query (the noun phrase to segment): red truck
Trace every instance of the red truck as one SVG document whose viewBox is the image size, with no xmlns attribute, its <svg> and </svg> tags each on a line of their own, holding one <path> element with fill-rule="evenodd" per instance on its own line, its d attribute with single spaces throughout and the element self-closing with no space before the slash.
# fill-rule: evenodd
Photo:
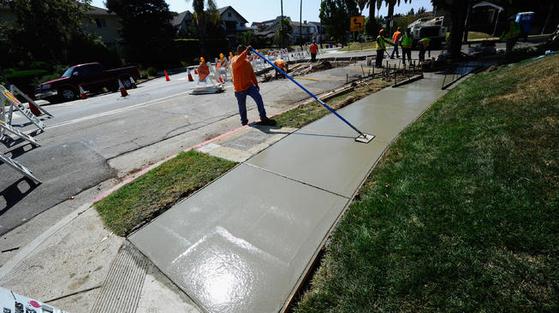
<svg viewBox="0 0 559 313">
<path fill-rule="evenodd" d="M 51 102 L 58 102 L 71 101 L 79 98 L 80 92 L 80 86 L 86 91 L 90 93 L 95 93 L 102 92 L 105 88 L 111 91 L 117 91 L 119 87 L 118 81 L 121 81 L 126 89 L 132 88 L 133 84 L 131 78 L 138 81 L 140 74 L 137 66 L 130 66 L 113 69 L 107 69 L 100 63 L 95 62 L 93 63 L 80 64 L 67 68 L 60 78 L 45 82 L 39 85 L 35 95 L 35 99 L 45 99 Z"/>
</svg>

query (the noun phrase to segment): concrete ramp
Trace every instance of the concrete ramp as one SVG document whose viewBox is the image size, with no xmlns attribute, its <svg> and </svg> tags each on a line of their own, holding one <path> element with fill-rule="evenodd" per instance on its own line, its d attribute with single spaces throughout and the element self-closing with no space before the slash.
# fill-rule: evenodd
<svg viewBox="0 0 559 313">
<path fill-rule="evenodd" d="M 443 93 L 440 89 L 442 78 L 426 75 L 426 79 L 404 87 L 385 89 L 341 110 L 342 114 L 365 132 L 376 135 L 376 139 L 369 144 L 355 143 L 356 134 L 334 116 L 330 115 L 295 132 L 239 166 L 212 184 L 172 208 L 133 235 L 129 239 L 184 291 L 207 312 L 271 313 L 280 311 L 316 256 L 324 240 L 355 192 L 391 141 Z"/>
</svg>

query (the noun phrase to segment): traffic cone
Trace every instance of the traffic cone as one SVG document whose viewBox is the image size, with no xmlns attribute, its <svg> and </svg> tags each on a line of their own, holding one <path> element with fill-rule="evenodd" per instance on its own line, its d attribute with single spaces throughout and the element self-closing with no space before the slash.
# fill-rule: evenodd
<svg viewBox="0 0 559 313">
<path fill-rule="evenodd" d="M 32 113 L 36 116 L 38 117 L 42 115 L 43 114 L 39 109 L 33 102 L 29 102 L 29 108 Z"/>
<path fill-rule="evenodd" d="M 164 70 L 164 72 L 165 78 L 167 82 L 170 81 L 170 78 L 168 74 L 167 70 Z"/>
<path fill-rule="evenodd" d="M 88 98 L 87 93 L 82 86 L 83 85 L 79 85 L 80 100 L 81 99 L 86 99 Z"/>
<path fill-rule="evenodd" d="M 194 80 L 190 70 L 188 70 L 188 80 L 189 82 L 193 82 Z"/>
<path fill-rule="evenodd" d="M 127 97 L 128 95 L 127 91 L 123 84 L 121 80 L 120 79 L 118 80 L 119 84 L 119 88 L 121 95 L 121 97 Z"/>
<path fill-rule="evenodd" d="M 131 75 L 129 79 L 132 86 L 132 88 L 137 88 L 137 85 L 135 81 Z"/>
</svg>

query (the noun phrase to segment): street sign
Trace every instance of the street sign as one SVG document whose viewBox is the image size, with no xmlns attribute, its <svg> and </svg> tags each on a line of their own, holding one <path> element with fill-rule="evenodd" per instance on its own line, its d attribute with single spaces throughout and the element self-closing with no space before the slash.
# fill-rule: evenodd
<svg viewBox="0 0 559 313">
<path fill-rule="evenodd" d="M 33 175 L 31 171 L 27 168 L 16 161 L 4 155 L 0 154 L 0 161 L 6 164 L 22 174 L 27 177 L 31 179 L 37 183 L 41 183 L 41 181 Z"/>
<path fill-rule="evenodd" d="M 10 105 L 21 113 L 38 128 L 43 131 L 45 127 L 44 123 L 35 116 L 29 109 L 25 108 L 19 100 L 15 97 L 13 93 L 6 89 L 4 86 L 0 85 L 0 96 L 2 101 L 0 101 L 0 105 L 5 106 Z M 9 119 L 11 122 L 11 115 Z M 10 111 L 13 112 L 13 110 Z"/>
<path fill-rule="evenodd" d="M 32 137 L 12 127 L 12 126 L 1 120 L 0 121 L 0 134 L 4 134 L 5 132 L 9 132 L 17 137 L 25 140 L 37 147 L 41 145 Z"/>
<path fill-rule="evenodd" d="M 350 18 L 350 31 L 353 32 L 363 32 L 365 29 L 365 17 L 363 16 L 354 16 Z"/>
</svg>

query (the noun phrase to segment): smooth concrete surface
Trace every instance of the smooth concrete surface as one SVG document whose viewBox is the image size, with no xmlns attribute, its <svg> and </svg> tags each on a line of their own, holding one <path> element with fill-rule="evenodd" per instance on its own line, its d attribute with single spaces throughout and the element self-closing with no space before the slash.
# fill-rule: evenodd
<svg viewBox="0 0 559 313">
<path fill-rule="evenodd" d="M 387 88 L 338 111 L 346 118 L 365 133 L 376 135 L 375 139 L 370 144 L 355 143 L 354 138 L 358 135 L 334 116 L 330 115 L 303 128 L 248 161 L 248 164 L 303 182 L 346 197 L 351 197 L 390 142 L 410 123 L 416 119 L 432 102 L 444 93 L 440 90 L 441 76 L 426 75 L 425 79 L 410 85 L 398 88 Z"/>
<path fill-rule="evenodd" d="M 322 191 L 247 165 L 243 164 L 192 197 L 178 204 L 129 238 L 151 260 L 207 312 L 278 312 L 300 277 L 330 228 L 344 208 L 348 199 Z"/>
<path fill-rule="evenodd" d="M 444 93 L 440 88 L 442 77 L 426 75 L 425 80 L 399 88 L 387 88 L 339 111 L 364 131 L 379 136 L 369 144 L 355 143 L 356 134 L 331 115 L 307 126 L 271 146 L 188 199 L 183 201 L 128 238 L 160 269 L 206 312 L 278 312 L 285 303 L 316 254 L 321 244 L 357 189 L 394 137 Z M 236 146 L 241 141 L 232 141 Z"/>
</svg>

